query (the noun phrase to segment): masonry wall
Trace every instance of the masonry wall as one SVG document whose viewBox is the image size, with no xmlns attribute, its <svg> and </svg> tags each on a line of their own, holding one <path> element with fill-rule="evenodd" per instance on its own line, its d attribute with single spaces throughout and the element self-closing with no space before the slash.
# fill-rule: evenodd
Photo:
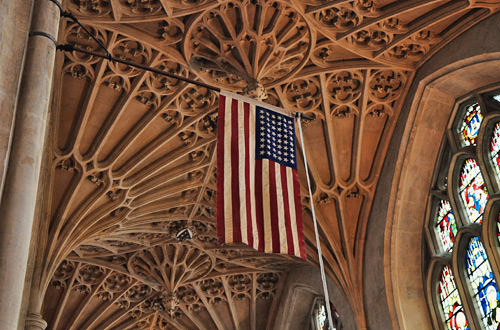
<svg viewBox="0 0 500 330">
<path fill-rule="evenodd" d="M 411 106 L 414 100 L 414 96 L 420 82 L 426 77 L 436 71 L 455 62 L 479 55 L 487 57 L 489 53 L 500 52 L 500 15 L 498 13 L 479 23 L 448 44 L 435 54 L 418 70 L 402 109 L 398 122 L 391 141 L 374 199 L 373 205 L 368 223 L 365 248 L 364 273 L 364 287 L 367 324 L 369 329 L 384 329 L 403 328 L 397 323 L 394 313 L 390 307 L 392 300 L 387 294 L 385 266 L 389 264 L 390 248 L 388 241 L 390 237 L 390 232 L 386 232 L 387 222 L 387 211 L 389 206 L 391 191 L 397 165 L 398 157 Z M 416 289 L 405 293 L 410 297 L 425 300 L 424 290 Z M 421 244 L 414 244 L 413 249 L 423 249 L 423 232 L 415 240 Z M 425 260 L 418 267 L 423 271 Z M 422 287 L 424 283 L 420 283 L 417 287 Z M 421 219 L 422 225 L 425 219 Z M 403 302 L 405 297 L 401 297 Z"/>
</svg>

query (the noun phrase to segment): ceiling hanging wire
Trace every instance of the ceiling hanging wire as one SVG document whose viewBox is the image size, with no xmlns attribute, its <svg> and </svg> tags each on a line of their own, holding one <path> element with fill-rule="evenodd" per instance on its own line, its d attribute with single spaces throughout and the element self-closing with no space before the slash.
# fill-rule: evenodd
<svg viewBox="0 0 500 330">
<path fill-rule="evenodd" d="M 96 52 L 92 51 L 85 50 L 77 47 L 71 44 L 56 44 L 56 48 L 63 51 L 68 52 L 72 52 L 74 51 L 88 55 L 98 57 L 109 60 L 109 61 L 119 63 L 143 70 L 180 80 L 185 82 L 203 87 L 220 93 L 221 89 L 220 88 L 198 81 L 192 79 L 177 75 L 151 67 L 143 65 L 126 60 L 114 57 L 110 54 L 100 54 Z"/>
<path fill-rule="evenodd" d="M 106 46 L 83 25 L 74 14 L 64 10 L 60 2 L 56 0 L 48 0 L 55 4 L 59 9 L 61 17 L 68 18 L 82 28 L 85 33 L 97 43 L 99 47 L 104 53 L 104 54 L 93 51 L 86 50 L 78 47 L 73 44 L 65 43 L 67 44 L 59 44 L 54 36 L 49 35 L 44 32 L 36 31 L 30 33 L 30 36 L 40 36 L 48 38 L 56 45 L 56 49 L 65 52 L 76 52 L 105 59 L 111 62 L 119 63 L 139 69 L 182 81 L 202 87 L 216 92 L 220 92 L 221 88 L 199 81 L 174 74 L 162 70 L 115 57 L 110 53 Z M 299 118 L 310 121 L 315 119 L 313 117 L 302 114 Z M 298 117 L 298 112 L 293 113 L 297 119 Z"/>
</svg>

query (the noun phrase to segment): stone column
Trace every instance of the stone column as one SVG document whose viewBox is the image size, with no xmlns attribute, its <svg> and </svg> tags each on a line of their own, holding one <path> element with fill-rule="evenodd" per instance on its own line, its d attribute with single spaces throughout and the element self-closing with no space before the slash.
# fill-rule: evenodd
<svg viewBox="0 0 500 330">
<path fill-rule="evenodd" d="M 0 329 L 13 330 L 20 328 L 19 319 L 24 320 L 20 315 L 33 224 L 40 176 L 41 161 L 43 153 L 55 58 L 55 44 L 50 40 L 41 36 L 32 36 L 28 41 L 25 61 L 17 108 L 10 154 L 0 208 Z M 55 4 L 47 0 L 35 0 L 32 15 L 31 31 L 41 31 L 53 36 L 57 36 L 59 21 L 59 11 Z M 43 326 L 43 320 L 39 320 L 32 322 Z"/>
<path fill-rule="evenodd" d="M 8 0 L 0 2 L 0 97 L 1 120 L 0 121 L 0 197 L 2 193 L 6 171 L 15 115 L 16 102 L 20 83 L 25 50 L 30 24 L 31 12 L 33 4 L 33 0 Z"/>
</svg>

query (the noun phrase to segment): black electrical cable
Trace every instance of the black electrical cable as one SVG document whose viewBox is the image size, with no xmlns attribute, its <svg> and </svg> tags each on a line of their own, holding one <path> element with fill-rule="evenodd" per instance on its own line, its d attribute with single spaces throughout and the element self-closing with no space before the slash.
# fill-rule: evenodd
<svg viewBox="0 0 500 330">
<path fill-rule="evenodd" d="M 119 63 L 137 68 L 154 73 L 162 75 L 189 83 L 193 84 L 215 91 L 220 92 L 220 88 L 198 81 L 193 80 L 182 76 L 177 75 L 164 71 L 151 67 L 114 57 L 111 55 L 107 55 L 101 54 L 76 47 L 71 44 L 65 44 L 61 45 L 57 45 L 56 48 L 63 51 L 70 52 L 74 51 L 82 53 L 87 55 L 94 56 L 106 59 L 110 61 Z"/>
<path fill-rule="evenodd" d="M 35 36 L 42 36 L 52 41 L 56 46 L 57 48 L 57 42 L 55 38 L 51 35 L 45 32 L 37 31 L 32 31 L 34 32 L 30 32 L 29 35 L 30 37 Z"/>
<path fill-rule="evenodd" d="M 65 17 L 70 19 L 86 32 L 85 33 L 91 37 L 105 52 L 106 54 L 106 58 L 110 59 L 112 57 L 106 46 L 95 36 L 82 24 L 80 22 L 72 13 L 64 10 L 60 2 L 56 0 L 48 0 L 54 3 L 59 9 L 61 17 Z"/>
<path fill-rule="evenodd" d="M 116 62 L 143 70 L 158 74 L 179 80 L 215 91 L 220 93 L 221 89 L 220 88 L 204 83 L 200 81 L 193 80 L 182 76 L 177 75 L 155 68 L 132 62 L 124 59 L 116 58 L 111 55 L 107 55 L 101 54 L 91 51 L 79 48 L 71 44 L 56 44 L 56 49 L 63 51 L 68 52 L 76 51 L 87 55 L 101 58 L 106 59 L 112 62 Z M 308 121 L 314 120 L 314 118 L 298 112 L 295 112 L 295 117 L 299 119 L 310 120 Z"/>
<path fill-rule="evenodd" d="M 84 30 L 99 46 L 106 54 L 102 54 L 92 51 L 82 49 L 71 44 L 58 44 L 54 37 L 44 32 L 35 31 L 30 33 L 30 36 L 42 36 L 48 38 L 56 45 L 56 49 L 66 52 L 76 52 L 109 60 L 109 61 L 123 64 L 129 66 L 179 80 L 215 91 L 220 92 L 220 88 L 198 81 L 193 80 L 182 76 L 177 75 L 158 69 L 118 58 L 113 57 L 105 45 L 82 24 L 79 21 L 72 13 L 64 10 L 60 2 L 56 0 L 48 0 L 52 2 L 59 8 L 61 17 L 65 17 L 70 19 Z M 295 117 L 299 119 L 314 120 L 314 118 L 301 113 L 296 112 Z"/>
</svg>

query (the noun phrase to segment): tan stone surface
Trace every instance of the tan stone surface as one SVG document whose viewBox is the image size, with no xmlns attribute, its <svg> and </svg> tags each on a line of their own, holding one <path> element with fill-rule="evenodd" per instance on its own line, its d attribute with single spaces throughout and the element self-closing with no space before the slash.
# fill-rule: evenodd
<svg viewBox="0 0 500 330">
<path fill-rule="evenodd" d="M 37 194 L 41 163 L 44 149 L 44 143 L 46 130 L 55 54 L 55 45 L 45 38 L 36 37 L 29 41 L 21 89 L 15 121 L 13 137 L 4 189 L 0 206 L 1 222 L 0 239 L 0 296 L 2 300 L 0 307 L 0 328 L 7 329 L 17 329 L 23 295 Z M 57 8 L 47 0 L 37 1 L 31 28 L 36 31 L 44 31 L 53 35 L 57 34 L 59 12 Z"/>
<path fill-rule="evenodd" d="M 497 82 L 500 72 L 499 57 L 500 56 L 477 56 L 444 68 L 425 78 L 420 84 L 413 103 L 408 126 L 405 131 L 405 137 L 399 152 L 399 164 L 397 172 L 398 178 L 394 180 L 386 232 L 387 232 L 386 242 L 390 245 L 386 275 L 389 298 L 394 302 L 396 327 L 407 329 L 418 327 L 422 329 L 433 329 L 429 317 L 429 313 L 424 294 L 425 275 L 421 263 L 422 259 L 421 250 L 413 248 L 422 244 L 424 238 L 423 223 L 426 216 L 426 205 L 435 166 L 447 125 L 456 100 L 466 92 Z"/>
<path fill-rule="evenodd" d="M 26 43 L 28 35 L 30 14 L 33 0 L 9 1 L 0 2 L 0 92 L 0 193 L 0 197 L 3 189 L 12 134 L 18 89 L 19 87 Z"/>
<path fill-rule="evenodd" d="M 272 326 L 272 311 L 276 309 L 282 277 L 298 260 L 259 254 L 239 246 L 220 246 L 215 239 L 215 171 L 214 162 L 217 95 L 211 91 L 92 57 L 70 52 L 59 56 L 55 81 L 51 135 L 47 150 L 50 179 L 44 190 L 44 221 L 40 231 L 36 284 L 31 297 L 41 313 L 52 329 L 80 328 L 84 329 L 129 328 L 225 328 L 260 329 Z M 121 0 L 65 1 L 65 7 L 79 17 L 116 56 L 243 93 L 259 83 L 265 87 L 269 103 L 306 113 L 317 118 L 305 127 L 305 138 L 313 183 L 313 195 L 303 197 L 308 256 L 312 263 L 317 259 L 308 202 L 311 197 L 317 206 L 328 273 L 343 290 L 359 329 L 367 328 L 362 282 L 365 231 L 384 158 L 403 103 L 417 68 L 452 39 L 499 8 L 497 2 L 356 0 L 352 1 L 233 1 Z M 63 22 L 59 39 L 99 52 L 97 45 L 74 23 Z M 181 229 L 191 225 L 198 235 L 191 241 L 179 244 L 173 236 Z M 304 169 L 299 165 L 299 174 L 305 188 Z M 417 297 L 411 290 L 405 294 Z"/>
</svg>

